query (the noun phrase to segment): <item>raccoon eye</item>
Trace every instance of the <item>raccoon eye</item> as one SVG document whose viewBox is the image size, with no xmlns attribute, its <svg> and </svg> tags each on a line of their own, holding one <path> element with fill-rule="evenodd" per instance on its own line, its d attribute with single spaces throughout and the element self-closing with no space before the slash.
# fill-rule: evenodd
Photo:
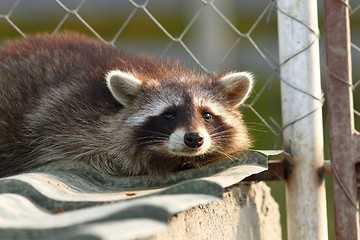
<svg viewBox="0 0 360 240">
<path fill-rule="evenodd" d="M 175 118 L 175 115 L 173 113 L 169 112 L 163 114 L 163 118 L 166 120 L 171 120 Z"/>
<path fill-rule="evenodd" d="M 212 118 L 212 114 L 208 112 L 204 112 L 202 115 L 202 118 L 206 121 L 210 121 Z"/>
</svg>

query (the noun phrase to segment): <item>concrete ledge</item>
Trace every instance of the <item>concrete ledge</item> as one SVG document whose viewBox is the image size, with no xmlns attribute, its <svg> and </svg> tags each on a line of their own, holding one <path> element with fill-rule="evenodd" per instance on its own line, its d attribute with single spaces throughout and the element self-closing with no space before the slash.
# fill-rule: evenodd
<svg viewBox="0 0 360 240">
<path fill-rule="evenodd" d="M 263 181 L 255 184 L 237 184 L 227 189 L 223 196 L 223 200 L 210 203 L 193 208 L 175 215 L 170 221 L 169 227 L 155 235 L 152 239 L 156 240 L 183 239 L 201 240 L 208 239 L 235 239 L 252 240 L 281 239 L 280 213 L 279 215 L 278 205 L 271 196 L 269 187 Z"/>
</svg>

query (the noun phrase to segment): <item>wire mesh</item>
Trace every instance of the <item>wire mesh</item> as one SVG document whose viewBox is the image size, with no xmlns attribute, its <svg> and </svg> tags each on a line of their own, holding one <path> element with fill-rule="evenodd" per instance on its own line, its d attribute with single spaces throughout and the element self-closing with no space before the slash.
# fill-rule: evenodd
<svg viewBox="0 0 360 240">
<path fill-rule="evenodd" d="M 51 1 L 37 0 L 30 1 L 24 0 L 0 1 L 0 29 L 2 29 L 0 40 L 16 37 L 24 37 L 30 34 L 40 32 L 56 32 L 66 30 L 73 30 L 88 34 L 132 52 L 148 52 L 158 55 L 181 59 L 207 72 L 217 72 L 239 70 L 252 71 L 255 75 L 257 82 L 253 95 L 245 105 L 243 110 L 247 124 L 251 130 L 255 140 L 254 148 L 263 149 L 281 148 L 281 114 L 278 69 L 278 58 L 277 39 L 275 6 L 274 2 L 265 0 L 259 1 L 213 1 L 209 0 L 189 1 L 172 0 L 167 2 L 156 0 L 134 0 L 124 1 L 106 0 L 102 1 L 88 0 L 55 0 Z"/>
</svg>

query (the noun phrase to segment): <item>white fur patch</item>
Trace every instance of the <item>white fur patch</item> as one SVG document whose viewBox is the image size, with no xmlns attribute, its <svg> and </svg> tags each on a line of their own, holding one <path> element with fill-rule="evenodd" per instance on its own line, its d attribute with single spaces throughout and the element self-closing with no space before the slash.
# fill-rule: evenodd
<svg viewBox="0 0 360 240">
<path fill-rule="evenodd" d="M 185 129 L 181 128 L 176 130 L 170 135 L 170 136 L 168 141 L 166 145 L 169 152 L 173 154 L 178 155 L 178 153 L 182 153 L 186 147 L 185 143 L 184 142 L 184 136 L 186 133 Z"/>
<path fill-rule="evenodd" d="M 134 96 L 137 92 L 141 86 L 142 82 L 131 74 L 129 73 L 123 72 L 119 70 L 112 70 L 107 73 L 105 77 L 106 79 L 107 85 L 111 92 L 114 98 L 119 102 L 126 107 L 127 106 L 129 105 L 131 100 L 131 96 Z"/>
<path fill-rule="evenodd" d="M 239 81 L 248 81 L 250 86 L 254 85 L 253 84 L 253 74 L 249 72 L 244 71 L 242 72 L 231 72 L 222 77 L 220 80 L 224 85 L 227 88 L 232 89 L 236 86 Z"/>
<path fill-rule="evenodd" d="M 237 107 L 243 103 L 249 96 L 254 84 L 253 76 L 251 73 L 247 72 L 232 72 L 227 74 L 220 79 L 220 81 L 225 88 L 225 91 L 230 93 L 237 97 L 232 97 L 234 102 L 238 102 L 234 105 Z"/>
<path fill-rule="evenodd" d="M 176 130 L 170 135 L 169 140 L 166 145 L 167 151 L 171 154 L 178 156 L 194 156 L 201 155 L 205 153 L 210 149 L 211 143 L 210 137 L 208 133 L 203 129 L 198 129 L 194 131 L 198 131 L 204 138 L 204 141 L 201 147 L 197 148 L 191 148 L 187 146 L 186 145 L 184 141 L 184 137 L 187 132 L 185 129 L 181 128 Z"/>
<path fill-rule="evenodd" d="M 181 104 L 183 100 L 179 97 L 175 97 L 175 96 L 170 99 L 156 98 L 151 99 L 151 103 L 147 103 L 142 105 L 139 109 L 136 110 L 136 114 L 133 114 L 131 119 L 129 119 L 129 123 L 131 123 L 131 125 L 140 126 L 143 122 L 147 120 L 147 118 L 153 116 L 157 116 L 161 114 L 169 107 L 173 105 L 176 106 Z"/>
</svg>

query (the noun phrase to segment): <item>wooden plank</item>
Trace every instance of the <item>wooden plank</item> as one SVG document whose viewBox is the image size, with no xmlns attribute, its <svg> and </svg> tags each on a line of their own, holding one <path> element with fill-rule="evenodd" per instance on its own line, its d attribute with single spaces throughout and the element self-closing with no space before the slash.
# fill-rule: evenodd
<svg viewBox="0 0 360 240">
<path fill-rule="evenodd" d="M 327 96 L 329 135 L 330 143 L 330 152 L 332 163 L 335 223 L 336 239 L 359 239 L 359 214 L 357 210 L 357 187 L 355 165 L 359 152 L 358 143 L 354 142 L 356 133 L 354 127 L 353 103 L 352 88 L 351 50 L 348 0 L 341 1 L 335 0 L 324 0 L 325 18 L 326 57 L 327 73 Z"/>
</svg>

